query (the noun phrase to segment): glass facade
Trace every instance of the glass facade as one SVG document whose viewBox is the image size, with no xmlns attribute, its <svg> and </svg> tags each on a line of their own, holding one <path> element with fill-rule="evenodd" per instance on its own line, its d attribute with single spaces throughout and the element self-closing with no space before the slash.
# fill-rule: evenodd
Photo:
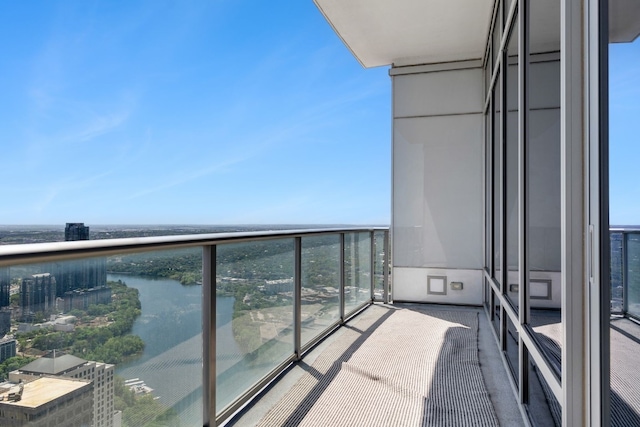
<svg viewBox="0 0 640 427">
<path fill-rule="evenodd" d="M 485 252 L 493 254 L 492 260 L 485 256 L 486 286 L 492 281 L 494 291 L 484 293 L 485 305 L 493 304 L 492 322 L 514 381 L 519 389 L 520 403 L 528 407 L 533 418 L 543 405 L 553 426 L 562 398 L 553 394 L 561 388 L 547 386 L 560 383 L 562 338 L 561 310 L 560 225 L 560 104 L 559 100 L 560 72 L 560 55 L 559 36 L 554 43 L 553 35 L 560 33 L 560 2 L 548 3 L 515 1 L 497 1 L 490 47 L 485 57 L 493 62 L 484 72 L 496 77 L 490 80 L 487 75 L 484 80 L 492 83 L 486 89 L 486 111 L 487 137 L 486 141 L 485 212 L 489 216 L 484 223 L 491 228 L 485 232 L 494 239 L 485 239 Z M 530 361 L 531 352 L 539 363 L 545 363 L 545 370 Z M 532 343 L 532 348 L 524 348 L 524 341 Z"/>
</svg>

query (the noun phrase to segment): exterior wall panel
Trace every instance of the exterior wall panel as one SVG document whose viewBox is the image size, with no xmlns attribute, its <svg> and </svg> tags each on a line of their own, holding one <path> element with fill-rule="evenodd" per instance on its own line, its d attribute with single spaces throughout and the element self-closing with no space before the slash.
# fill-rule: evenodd
<svg viewBox="0 0 640 427">
<path fill-rule="evenodd" d="M 394 114 L 395 118 L 402 117 L 427 116 L 453 114 L 482 113 L 483 103 L 482 81 L 483 77 L 482 68 L 475 69 L 457 70 L 394 76 Z"/>
<path fill-rule="evenodd" d="M 403 268 L 399 267 L 394 269 L 395 279 L 394 301 L 401 301 L 441 303 L 451 304 L 453 299 L 456 304 L 480 305 L 482 301 L 482 286 L 477 286 L 476 283 L 481 283 L 482 277 L 482 272 L 478 270 L 446 269 L 428 268 Z M 446 277 L 446 295 L 434 295 L 428 293 L 428 276 Z M 452 281 L 462 283 L 462 290 L 452 290 L 451 285 Z M 398 287 L 398 282 L 406 285 Z M 410 287 L 406 284 L 412 284 Z"/>
<path fill-rule="evenodd" d="M 483 77 L 482 69 L 470 69 L 394 75 L 393 168 L 393 182 L 394 298 L 407 301 L 440 302 L 481 305 L 482 276 L 483 212 L 483 155 L 482 149 L 484 126 L 482 112 Z M 464 290 L 442 296 L 426 295 L 426 275 L 432 269 L 469 271 Z"/>
</svg>

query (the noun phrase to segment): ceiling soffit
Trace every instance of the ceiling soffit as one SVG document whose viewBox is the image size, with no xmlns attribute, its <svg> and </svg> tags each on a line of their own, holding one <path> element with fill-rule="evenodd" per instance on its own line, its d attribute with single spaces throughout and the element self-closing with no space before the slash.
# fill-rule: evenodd
<svg viewBox="0 0 640 427">
<path fill-rule="evenodd" d="M 393 64 L 397 66 L 479 59 L 483 57 L 491 18 L 493 0 L 421 0 L 313 0 L 327 20 L 349 49 L 364 67 L 373 67 Z"/>
</svg>

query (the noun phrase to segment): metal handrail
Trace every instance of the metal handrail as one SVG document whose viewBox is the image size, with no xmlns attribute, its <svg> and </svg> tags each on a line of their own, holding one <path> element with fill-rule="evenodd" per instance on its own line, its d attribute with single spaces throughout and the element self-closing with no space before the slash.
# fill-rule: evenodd
<svg viewBox="0 0 640 427">
<path fill-rule="evenodd" d="M 178 249 L 192 247 L 282 238 L 289 238 L 332 233 L 341 233 L 375 231 L 387 231 L 389 227 L 350 227 L 342 228 L 302 229 L 265 231 L 235 232 L 163 236 L 73 241 L 8 245 L 0 246 L 0 267 L 22 264 L 27 264 L 83 258 L 90 256 L 103 256 L 168 249 Z"/>
</svg>

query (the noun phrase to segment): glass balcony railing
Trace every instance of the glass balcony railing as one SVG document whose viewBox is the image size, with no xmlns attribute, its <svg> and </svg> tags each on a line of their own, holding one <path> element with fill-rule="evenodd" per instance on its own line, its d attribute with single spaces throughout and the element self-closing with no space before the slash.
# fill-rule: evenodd
<svg viewBox="0 0 640 427">
<path fill-rule="evenodd" d="M 623 315 L 640 321 L 640 230 L 636 229 L 611 229 L 610 233 L 611 255 L 611 271 L 610 275 L 611 289 L 611 313 L 614 315 Z"/>
<path fill-rule="evenodd" d="M 301 230 L 139 238 L 0 246 L 0 328 L 14 337 L 16 357 L 10 372 L 0 371 L 4 381 L 29 381 L 37 376 L 43 360 L 61 358 L 69 368 L 53 374 L 93 383 L 94 394 L 93 426 L 112 425 L 118 417 L 124 426 L 159 425 L 213 425 L 227 419 L 269 382 L 349 318 L 375 300 L 389 301 L 389 229 L 366 228 Z"/>
</svg>

